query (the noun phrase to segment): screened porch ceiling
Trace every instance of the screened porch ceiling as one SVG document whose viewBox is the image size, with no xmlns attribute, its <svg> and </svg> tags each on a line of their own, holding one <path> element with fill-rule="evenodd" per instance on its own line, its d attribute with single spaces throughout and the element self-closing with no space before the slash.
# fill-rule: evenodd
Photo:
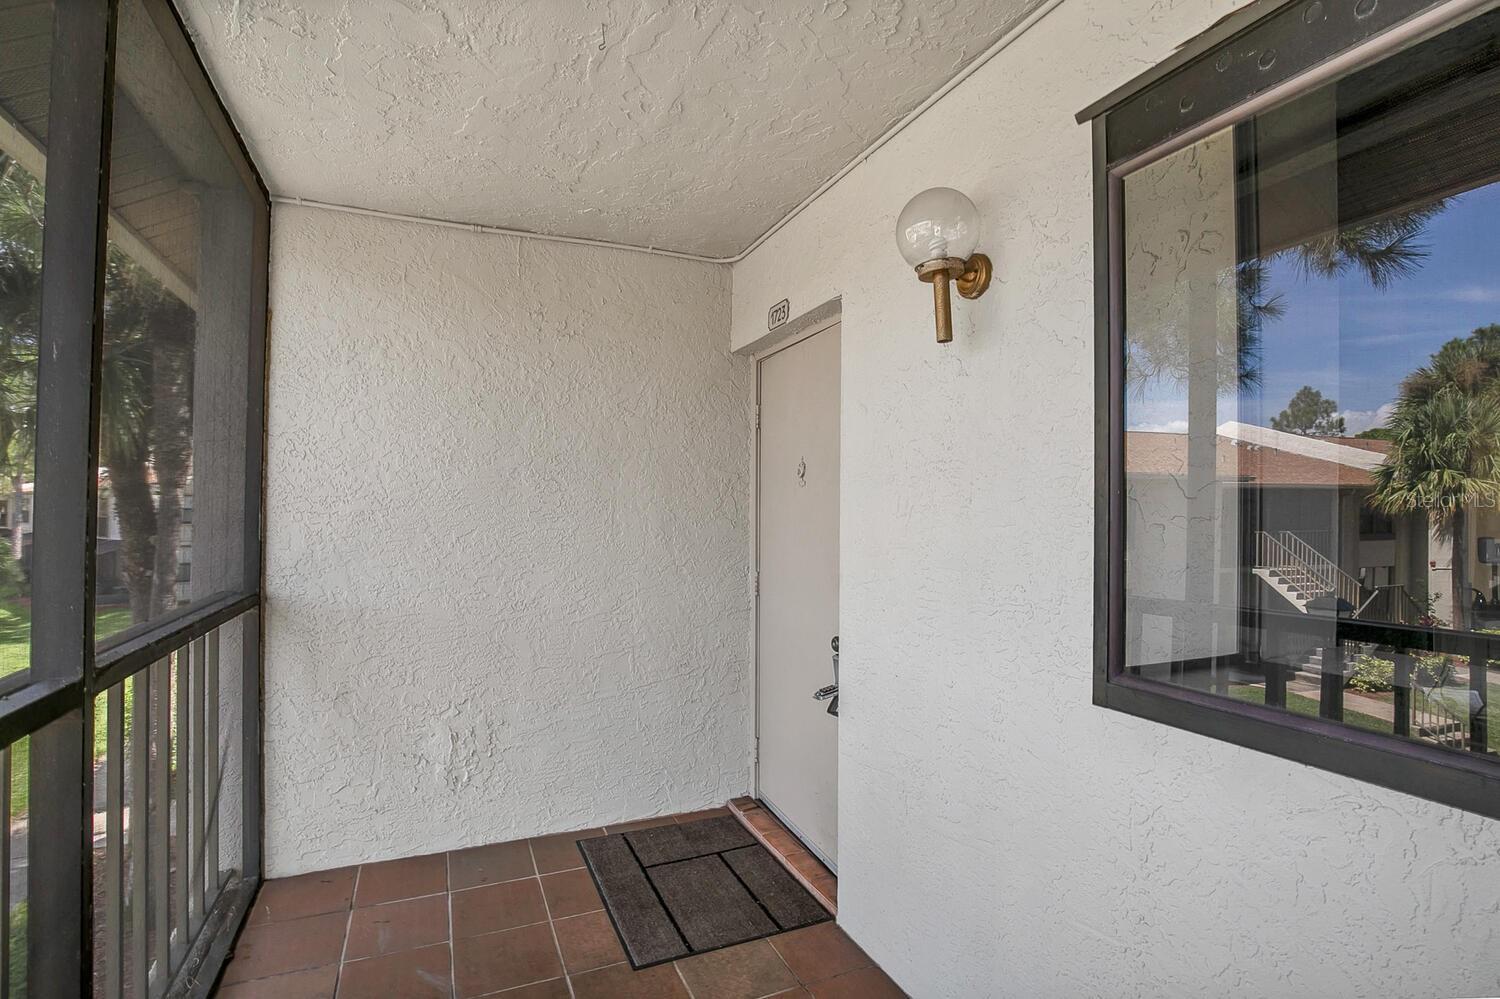
<svg viewBox="0 0 1500 999">
<path fill-rule="evenodd" d="M 524 4 L 475 3 L 470 0 L 297 4 L 268 0 L 189 0 L 179 4 L 200 54 L 275 196 L 721 257 L 741 251 L 1037 8 L 1042 0 L 848 0 L 809 4 L 640 3 L 636 0 L 554 0 Z"/>
<path fill-rule="evenodd" d="M 196 127 L 203 117 L 164 44 L 139 7 L 122 3 L 118 19 L 119 51 L 130 54 L 116 66 L 116 89 L 111 144 L 110 240 L 184 302 L 196 307 L 199 219 L 197 186 L 234 186 L 240 183 L 205 127 Z M 0 0 L 0 10 L 8 29 L 0 38 L 0 147 L 30 173 L 45 181 L 53 3 L 30 0 Z"/>
</svg>

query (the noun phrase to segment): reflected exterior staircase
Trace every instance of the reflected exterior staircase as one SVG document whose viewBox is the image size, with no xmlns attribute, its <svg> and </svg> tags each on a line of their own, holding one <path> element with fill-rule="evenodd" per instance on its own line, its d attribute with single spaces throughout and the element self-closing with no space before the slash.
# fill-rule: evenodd
<svg viewBox="0 0 1500 999">
<path fill-rule="evenodd" d="M 1252 572 L 1302 613 L 1309 613 L 1310 602 L 1319 597 L 1335 596 L 1353 608 L 1350 617 L 1415 625 L 1424 624 L 1425 609 L 1401 584 L 1367 588 L 1294 533 L 1284 532 L 1256 532 L 1256 562 Z M 1444 681 L 1435 679 L 1425 686 L 1420 668 L 1412 672 L 1406 730 L 1412 737 L 1457 750 L 1471 748 L 1471 713 L 1463 704 L 1456 704 Z M 1283 661 L 1297 678 L 1314 685 L 1307 696 L 1320 697 L 1315 687 L 1323 682 L 1325 649 L 1313 647 Z M 1356 644 L 1356 648 L 1388 658 L 1391 653 Z"/>
<path fill-rule="evenodd" d="M 1332 595 L 1345 602 L 1355 610 L 1363 609 L 1368 594 L 1362 584 L 1297 535 L 1289 531 L 1275 532 L 1257 531 L 1256 536 L 1256 564 L 1253 571 L 1300 611 L 1306 613 L 1311 599 Z"/>
<path fill-rule="evenodd" d="M 1256 561 L 1252 571 L 1300 612 L 1307 613 L 1309 603 L 1318 597 L 1333 596 L 1349 605 L 1351 618 L 1369 617 L 1405 624 L 1416 624 L 1422 612 L 1421 607 L 1406 591 L 1404 586 L 1366 587 L 1295 533 L 1288 531 L 1273 532 L 1257 531 L 1256 536 Z"/>
</svg>

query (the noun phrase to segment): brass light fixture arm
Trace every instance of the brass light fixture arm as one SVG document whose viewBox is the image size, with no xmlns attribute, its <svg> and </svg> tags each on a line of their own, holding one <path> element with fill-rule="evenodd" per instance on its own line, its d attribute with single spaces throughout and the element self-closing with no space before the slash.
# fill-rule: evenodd
<svg viewBox="0 0 1500 999">
<path fill-rule="evenodd" d="M 949 282 L 954 282 L 960 295 L 968 299 L 977 299 L 988 289 L 992 274 L 992 263 L 985 254 L 977 253 L 966 259 L 954 257 L 934 259 L 917 266 L 916 272 L 920 280 L 933 284 L 937 343 L 949 343 L 952 339 L 952 321 Z"/>
</svg>

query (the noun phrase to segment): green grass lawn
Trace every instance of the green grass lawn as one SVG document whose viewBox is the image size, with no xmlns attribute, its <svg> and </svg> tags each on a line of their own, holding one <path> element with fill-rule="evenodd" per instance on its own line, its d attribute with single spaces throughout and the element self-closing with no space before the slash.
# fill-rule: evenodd
<svg viewBox="0 0 1500 999">
<path fill-rule="evenodd" d="M 13 817 L 22 817 L 28 813 L 29 779 L 29 738 L 23 737 L 11 746 L 12 783 L 11 788 L 11 813 Z M 94 760 L 100 760 L 106 755 L 108 742 L 107 719 L 107 698 L 103 695 L 96 697 L 93 740 Z M 130 716 L 133 699 L 132 685 L 127 683 L 123 685 L 124 699 L 124 738 L 128 739 L 131 731 Z M 175 745 L 173 759 L 175 764 Z"/>
<path fill-rule="evenodd" d="M 1388 735 L 1393 734 L 1392 725 L 1384 720 L 1361 712 L 1345 711 L 1343 722 L 1353 727 Z M 1288 691 L 1286 695 L 1286 708 L 1289 712 L 1316 718 L 1319 714 L 1319 704 L 1316 700 Z M 1235 685 L 1230 687 L 1230 697 L 1250 703 L 1264 704 L 1265 692 L 1264 687 L 1247 685 Z"/>
<path fill-rule="evenodd" d="M 1487 741 L 1490 752 L 1500 753 L 1500 710 L 1496 710 L 1495 705 L 1500 705 L 1500 684 L 1490 684 L 1488 699 L 1490 723 L 1487 733 Z M 1394 734 L 1392 725 L 1382 719 L 1359 712 L 1345 711 L 1344 723 L 1361 729 L 1388 735 Z M 1318 717 L 1318 702 L 1312 699 L 1289 691 L 1286 696 L 1288 711 L 1312 717 Z M 1230 687 L 1230 696 L 1249 703 L 1264 704 L 1265 689 L 1259 686 L 1237 685 Z"/>
<path fill-rule="evenodd" d="M 17 601 L 0 602 L 0 678 L 27 669 L 30 661 L 30 606 Z M 131 624 L 128 608 L 108 607 L 99 609 L 95 614 L 96 638 L 101 639 L 125 629 Z"/>
<path fill-rule="evenodd" d="M 30 606 L 16 601 L 0 602 L 0 678 L 28 669 L 30 661 Z M 24 738 L 11 746 L 11 767 L 12 771 L 11 804 L 12 815 L 17 817 L 26 815 L 29 790 L 29 740 Z M 123 630 L 131 624 L 128 608 L 110 607 L 99 609 L 96 614 L 96 636 L 102 638 Z M 105 699 L 99 698 L 96 705 L 94 741 L 95 759 L 104 756 L 107 744 Z M 127 729 L 131 691 L 127 684 L 125 688 Z"/>
</svg>

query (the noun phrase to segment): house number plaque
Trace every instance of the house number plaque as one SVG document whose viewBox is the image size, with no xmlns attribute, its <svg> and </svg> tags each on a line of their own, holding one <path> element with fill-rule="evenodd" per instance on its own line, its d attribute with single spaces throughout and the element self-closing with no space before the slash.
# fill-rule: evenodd
<svg viewBox="0 0 1500 999">
<path fill-rule="evenodd" d="M 768 330 L 773 330 L 789 320 L 789 300 L 784 299 L 771 307 L 768 314 Z"/>
</svg>

